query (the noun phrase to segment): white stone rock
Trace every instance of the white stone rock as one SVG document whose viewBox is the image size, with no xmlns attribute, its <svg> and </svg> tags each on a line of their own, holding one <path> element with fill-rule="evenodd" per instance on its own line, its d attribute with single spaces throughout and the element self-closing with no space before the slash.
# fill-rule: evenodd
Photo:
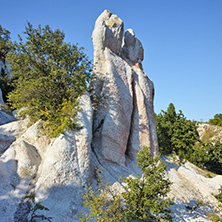
<svg viewBox="0 0 222 222">
<path fill-rule="evenodd" d="M 0 110 L 0 125 L 2 125 L 10 122 L 15 121 L 14 117 L 8 114 L 2 110 Z"/>
<path fill-rule="evenodd" d="M 93 32 L 92 37 L 94 48 L 94 54 L 97 54 L 97 56 L 107 47 L 116 54 L 119 54 L 121 48 L 123 32 L 123 23 L 121 19 L 107 10 L 105 10 L 98 18 L 95 23 L 95 27 Z"/>
<path fill-rule="evenodd" d="M 125 34 L 123 47 L 121 53 L 122 59 L 119 55 L 120 49 L 116 50 L 116 42 L 122 40 L 115 35 L 111 35 L 107 39 L 105 34 L 109 28 L 107 25 L 107 21 L 114 16 L 109 11 L 105 10 L 99 17 L 96 22 L 92 37 L 94 48 L 94 72 L 95 78 L 92 83 L 93 91 L 92 96 L 100 101 L 94 101 L 94 115 L 93 140 L 92 147 L 101 162 L 114 163 L 121 165 L 126 165 L 126 158 L 134 160 L 139 149 L 144 145 L 149 146 L 152 155 L 156 155 L 158 151 L 158 146 L 156 134 L 153 105 L 154 88 L 152 82 L 142 70 L 141 62 L 143 59 L 143 49 L 142 45 L 132 30 L 127 30 Z M 115 26 L 116 29 L 119 23 L 122 28 L 122 23 L 118 22 Z M 115 15 L 115 21 L 121 21 Z M 115 28 L 114 33 L 117 33 Z M 122 29 L 118 28 L 118 31 Z"/>
<path fill-rule="evenodd" d="M 80 201 L 82 189 L 87 186 L 90 178 L 91 145 L 92 135 L 92 108 L 89 95 L 86 94 L 81 97 L 80 102 L 82 111 L 78 113 L 78 122 L 82 129 L 78 131 L 67 131 L 65 134 L 58 137 L 48 146 L 40 167 L 38 174 L 38 179 L 36 183 L 36 191 L 37 199 L 42 201 L 42 203 L 50 209 L 49 215 L 53 215 L 53 221 L 61 221 L 74 210 L 80 212 Z"/>
<path fill-rule="evenodd" d="M 144 52 L 143 47 L 141 43 L 135 36 L 135 34 L 133 30 L 131 29 L 129 29 L 125 31 L 123 44 L 121 52 L 121 56 L 129 60 L 134 64 L 138 62 L 141 63 L 143 60 L 144 56 Z"/>
<path fill-rule="evenodd" d="M 28 119 L 24 119 L 26 120 L 14 121 L 0 126 L 0 154 L 2 154 L 16 139 L 17 138 L 23 134 L 27 129 L 29 124 L 29 120 Z"/>
<path fill-rule="evenodd" d="M 211 142 L 215 143 L 215 141 L 219 140 L 222 144 L 222 128 L 221 126 L 206 124 L 208 123 L 201 123 L 203 124 L 198 124 L 197 126 L 197 130 L 199 134 L 201 140 L 205 140 L 203 141 L 206 142 L 206 140 L 210 140 Z"/>
<path fill-rule="evenodd" d="M 21 130 L 27 126 L 22 127 L 17 124 L 25 121 L 18 121 L 14 123 L 7 124 L 0 127 L 0 133 L 4 132 L 6 137 L 13 136 L 17 138 L 3 154 L 0 158 L 0 164 L 1 168 L 0 173 L 0 209 L 3 208 L 0 212 L 5 219 L 1 221 L 13 221 L 13 218 L 18 221 L 27 216 L 25 211 L 21 213 L 22 209 L 20 203 L 22 203 L 25 195 L 34 189 L 36 194 L 36 201 L 41 200 L 44 206 L 50 208 L 49 216 L 53 216 L 53 221 L 72 220 L 74 209 L 80 213 L 81 206 L 80 201 L 82 189 L 88 184 L 90 176 L 91 144 L 92 134 L 92 108 L 89 95 L 87 93 L 80 98 L 82 111 L 78 113 L 78 122 L 83 128 L 79 131 L 68 131 L 64 134 L 54 139 L 50 139 L 45 136 L 39 137 L 38 123 L 34 124 L 22 133 L 18 132 L 19 126 Z M 15 129 L 13 132 L 13 125 Z"/>
<path fill-rule="evenodd" d="M 175 215 L 174 221 L 210 221 L 207 216 L 207 214 L 216 209 L 219 203 L 213 195 L 218 194 L 218 190 L 222 184 L 222 176 L 220 175 L 212 178 L 208 178 L 204 176 L 204 171 L 187 161 L 184 165 L 179 165 L 175 163 L 170 158 L 163 157 L 164 162 L 167 166 L 166 175 L 170 180 L 172 182 L 171 189 L 169 196 L 174 198 L 175 203 L 171 208 Z M 194 202 L 198 205 L 193 210 L 188 207 L 191 202 Z"/>
</svg>

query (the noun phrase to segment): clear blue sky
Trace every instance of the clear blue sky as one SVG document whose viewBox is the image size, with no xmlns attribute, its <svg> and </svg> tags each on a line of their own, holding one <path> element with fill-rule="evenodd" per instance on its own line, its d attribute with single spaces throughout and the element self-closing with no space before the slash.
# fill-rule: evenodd
<svg viewBox="0 0 222 222">
<path fill-rule="evenodd" d="M 222 0 L 113 0 L 13 0 L 0 0 L 1 9 L 0 18 L 0 24 L 11 32 L 11 36 L 12 40 L 17 40 L 17 34 L 21 34 L 25 29 L 26 21 L 29 21 L 35 28 L 39 24 L 44 25 L 48 24 L 53 29 L 58 28 L 66 33 L 66 42 L 77 43 L 84 47 L 90 59 L 93 59 L 93 48 L 91 40 L 91 36 L 96 18 L 106 9 L 117 15 L 123 20 L 125 29 L 132 28 L 143 45 L 145 53 L 145 58 L 143 62 L 144 70 L 155 85 L 155 98 L 154 105 L 156 114 L 166 109 L 171 102 L 174 104 L 177 110 L 182 110 L 186 117 L 190 119 L 207 121 L 217 113 L 222 113 L 222 101 L 221 97 L 222 93 Z"/>
</svg>

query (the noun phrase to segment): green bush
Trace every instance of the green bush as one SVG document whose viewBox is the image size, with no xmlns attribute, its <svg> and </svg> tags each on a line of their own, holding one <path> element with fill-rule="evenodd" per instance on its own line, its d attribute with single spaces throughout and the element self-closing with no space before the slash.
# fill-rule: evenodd
<svg viewBox="0 0 222 222">
<path fill-rule="evenodd" d="M 115 191 L 111 190 L 108 182 L 105 186 L 101 183 L 100 182 L 99 188 L 94 192 L 91 186 L 90 185 L 88 189 L 83 195 L 83 199 L 84 199 L 83 203 L 85 208 L 87 208 L 89 212 L 84 212 L 83 210 L 82 215 L 78 215 L 78 219 L 83 222 L 93 221 L 104 222 L 121 222 L 124 216 L 123 212 L 123 208 L 121 206 L 121 199 L 120 195 L 116 194 Z"/>
<path fill-rule="evenodd" d="M 214 125 L 222 126 L 222 114 L 216 114 L 213 119 L 211 119 L 209 120 L 209 124 Z"/>
<path fill-rule="evenodd" d="M 137 177 L 133 178 L 131 177 L 123 178 L 125 192 L 121 195 L 110 189 L 108 183 L 104 186 L 100 186 L 95 193 L 90 185 L 89 188 L 83 195 L 84 202 L 83 203 L 88 210 L 87 212 L 83 212 L 82 216 L 77 217 L 83 222 L 90 221 L 108 222 L 119 221 L 130 221 L 137 219 L 140 221 L 172 221 L 171 212 L 169 208 L 173 203 L 171 199 L 166 197 L 170 189 L 170 181 L 165 178 L 165 170 L 166 166 L 161 161 L 158 156 L 153 159 L 149 152 L 148 147 L 144 146 L 142 150 L 139 151 L 137 155 L 138 165 L 141 169 L 143 173 L 142 177 L 138 175 Z"/>
<path fill-rule="evenodd" d="M 26 107 L 23 111 L 23 115 L 27 114 L 32 118 L 41 120 L 40 126 L 43 134 L 47 134 L 51 137 L 55 137 L 62 133 L 67 129 L 77 129 L 77 113 L 79 110 L 78 97 L 86 91 L 88 83 L 90 79 L 91 68 L 91 64 L 87 57 L 83 52 L 83 48 L 78 48 L 77 45 L 73 45 L 64 42 L 65 34 L 58 29 L 53 32 L 47 24 L 43 29 L 40 25 L 35 30 L 29 22 L 24 33 L 27 39 L 25 43 L 19 35 L 19 42 L 9 43 L 10 51 L 7 55 L 7 61 L 11 64 L 10 67 L 12 70 L 12 78 L 14 78 L 14 85 L 15 89 L 10 93 L 8 97 L 11 104 L 14 109 L 20 109 Z"/>
<path fill-rule="evenodd" d="M 160 114 L 156 115 L 155 114 L 156 124 L 157 134 L 159 146 L 159 151 L 160 149 L 161 154 L 171 154 L 173 151 L 182 158 L 186 158 L 189 157 L 190 153 L 192 153 L 192 149 L 196 142 L 199 141 L 199 136 L 197 131 L 196 122 L 194 121 L 187 120 L 181 110 L 179 113 L 176 113 L 174 105 L 171 103 L 167 109 L 167 111 L 162 110 Z"/>
<path fill-rule="evenodd" d="M 153 159 L 149 152 L 148 147 L 144 146 L 142 150 L 139 151 L 137 155 L 138 165 L 141 169 L 143 173 L 142 177 L 138 176 L 135 178 L 130 177 L 124 178 L 126 192 L 122 194 L 126 206 L 125 211 L 125 215 L 126 221 L 132 221 L 133 219 L 137 219 L 140 221 L 162 221 L 160 220 L 168 221 L 172 221 L 171 212 L 169 208 L 173 203 L 171 199 L 166 197 L 170 190 L 170 186 L 171 182 L 167 179 L 165 179 L 165 171 L 166 167 L 159 158 L 161 156 L 158 156 Z"/>
</svg>

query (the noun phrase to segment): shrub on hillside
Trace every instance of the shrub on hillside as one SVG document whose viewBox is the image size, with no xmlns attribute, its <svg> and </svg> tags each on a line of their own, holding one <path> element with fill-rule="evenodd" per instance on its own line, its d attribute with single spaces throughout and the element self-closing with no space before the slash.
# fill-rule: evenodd
<svg viewBox="0 0 222 222">
<path fill-rule="evenodd" d="M 10 64 L 12 72 L 12 78 L 15 78 L 14 85 L 15 89 L 9 94 L 9 100 L 14 109 L 26 108 L 23 112 L 24 115 L 28 114 L 32 118 L 41 120 L 40 126 L 42 130 L 43 134 L 47 134 L 51 137 L 55 137 L 62 133 L 67 129 L 74 129 L 78 128 L 77 121 L 77 113 L 79 109 L 78 99 L 87 89 L 87 85 L 90 78 L 91 68 L 91 64 L 87 57 L 83 52 L 83 48 L 78 48 L 77 45 L 73 45 L 64 42 L 65 34 L 58 29 L 53 32 L 47 24 L 43 29 L 40 25 L 35 30 L 29 22 L 24 33 L 27 39 L 25 43 L 19 35 L 19 42 L 9 43 L 10 51 L 7 55 L 7 59 Z"/>
<path fill-rule="evenodd" d="M 214 125 L 222 126 L 222 114 L 216 114 L 213 119 L 211 119 L 209 120 L 209 124 Z"/>
<path fill-rule="evenodd" d="M 83 194 L 84 205 L 88 210 L 90 212 L 83 212 L 83 215 L 78 217 L 82 221 L 122 221 L 132 221 L 136 219 L 141 222 L 144 221 L 172 221 L 171 212 L 169 208 L 174 202 L 166 196 L 170 190 L 170 181 L 165 178 L 165 170 L 166 166 L 162 163 L 158 156 L 153 159 L 149 152 L 148 147 L 144 146 L 142 150 L 139 151 L 137 155 L 138 165 L 141 169 L 143 173 L 142 178 L 139 174 L 136 178 L 131 177 L 123 178 L 124 186 L 126 192 L 122 193 L 122 195 L 116 193 L 109 188 L 109 184 L 98 188 L 97 192 L 93 192 L 91 185 L 87 192 Z"/>
</svg>

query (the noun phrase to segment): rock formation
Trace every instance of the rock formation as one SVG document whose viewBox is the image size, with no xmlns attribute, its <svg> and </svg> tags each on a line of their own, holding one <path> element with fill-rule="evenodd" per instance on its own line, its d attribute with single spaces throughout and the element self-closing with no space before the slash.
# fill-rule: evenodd
<svg viewBox="0 0 222 222">
<path fill-rule="evenodd" d="M 82 211 L 81 194 L 89 182 L 96 185 L 96 170 L 100 169 L 105 182 L 110 182 L 116 187 L 122 188 L 120 183 L 116 182 L 119 176 L 126 176 L 141 173 L 136 164 L 136 154 L 143 144 L 150 147 L 150 151 L 153 156 L 157 155 L 158 150 L 153 107 L 154 88 L 152 82 L 143 71 L 142 64 L 144 54 L 142 44 L 136 37 L 132 29 L 126 30 L 123 37 L 123 21 L 106 9 L 97 19 L 92 37 L 94 49 L 94 67 L 93 72 L 94 78 L 91 84 L 91 96 L 87 93 L 79 99 L 83 109 L 78 114 L 78 122 L 83 128 L 78 131 L 67 130 L 65 134 L 53 139 L 37 136 L 39 131 L 37 124 L 31 125 L 28 119 L 15 121 L 0 126 L 0 211 L 1 221 L 27 221 L 30 209 L 30 204 L 24 197 L 35 192 L 37 202 L 41 201 L 44 206 L 49 208 L 50 212 L 43 212 L 44 215 L 53 217 L 53 222 L 68 221 L 77 222 L 76 216 Z M 208 198 L 211 204 L 218 204 L 211 194 L 217 192 L 222 176 L 211 179 L 207 179 L 198 175 L 197 170 L 189 165 L 179 166 L 165 159 L 167 166 L 167 175 L 173 182 L 171 195 L 176 197 L 176 203 L 172 209 L 177 213 L 175 221 L 193 221 L 193 215 L 198 215 L 199 211 L 195 211 L 192 215 L 187 211 L 186 204 L 192 209 L 196 207 L 196 201 L 188 201 L 194 197 L 203 198 L 204 202 Z M 211 187 L 208 195 L 205 184 Z M 199 217 L 201 221 L 205 221 L 204 217 Z M 183 214 L 177 210 L 182 208 Z"/>
<path fill-rule="evenodd" d="M 64 217 L 71 219 L 73 211 L 78 211 L 78 205 L 82 206 L 80 201 L 82 189 L 88 184 L 90 174 L 91 144 L 92 134 L 92 108 L 89 95 L 87 93 L 80 98 L 80 104 L 82 104 L 82 110 L 78 115 L 78 122 L 83 128 L 78 131 L 68 131 L 64 134 L 54 139 L 50 139 L 45 136 L 38 137 L 38 130 L 37 123 L 31 126 L 28 120 L 19 121 L 6 124 L 0 127 L 0 132 L 4 134 L 4 149 L 7 149 L 0 158 L 0 197 L 0 215 L 4 215 L 4 221 L 26 221 L 28 217 L 27 207 L 29 206 L 24 198 L 27 194 L 35 193 L 37 201 L 41 200 L 50 210 L 49 216 L 53 216 L 54 221 L 63 221 Z"/>
<path fill-rule="evenodd" d="M 143 50 L 142 44 L 135 36 L 134 32 L 130 29 L 126 31 L 123 39 L 123 24 L 122 20 L 110 12 L 106 10 L 98 17 L 96 22 L 92 37 L 94 49 L 94 68 L 93 73 L 95 78 L 91 86 L 93 89 L 93 95 L 94 119 L 92 148 L 95 152 L 101 162 L 114 163 L 122 165 L 126 165 L 126 159 L 135 160 L 136 154 L 143 144 L 150 147 L 150 152 L 154 157 L 158 151 L 158 145 L 156 135 L 154 115 L 153 104 L 154 88 L 152 82 L 142 70 Z"/>
<path fill-rule="evenodd" d="M 153 156 L 157 154 L 158 148 L 155 127 L 153 105 L 153 84 L 142 70 L 143 50 L 142 44 L 135 36 L 133 30 L 127 30 L 123 39 L 123 21 L 119 18 L 106 10 L 98 17 L 92 37 L 94 48 L 94 69 L 93 73 L 95 77 L 91 85 L 92 90 L 91 97 L 87 94 L 83 95 L 80 99 L 82 110 L 78 115 L 79 124 L 84 127 L 79 131 L 68 131 L 64 134 L 54 139 L 50 139 L 45 136 L 39 138 L 37 123 L 31 126 L 28 119 L 5 124 L 0 127 L 1 155 L 0 159 L 1 171 L 0 194 L 3 198 L 0 202 L 0 215 L 4 215 L 5 221 L 19 221 L 28 219 L 27 203 L 23 196 L 34 192 L 36 196 L 36 201 L 41 200 L 44 206 L 50 209 L 49 215 L 53 216 L 53 221 L 61 221 L 65 219 L 74 221 L 75 213 L 80 213 L 81 207 L 81 193 L 93 176 L 96 168 L 102 169 L 105 180 L 115 182 L 121 176 L 139 172 L 135 160 L 136 152 L 144 145 L 148 145 Z"/>
</svg>

